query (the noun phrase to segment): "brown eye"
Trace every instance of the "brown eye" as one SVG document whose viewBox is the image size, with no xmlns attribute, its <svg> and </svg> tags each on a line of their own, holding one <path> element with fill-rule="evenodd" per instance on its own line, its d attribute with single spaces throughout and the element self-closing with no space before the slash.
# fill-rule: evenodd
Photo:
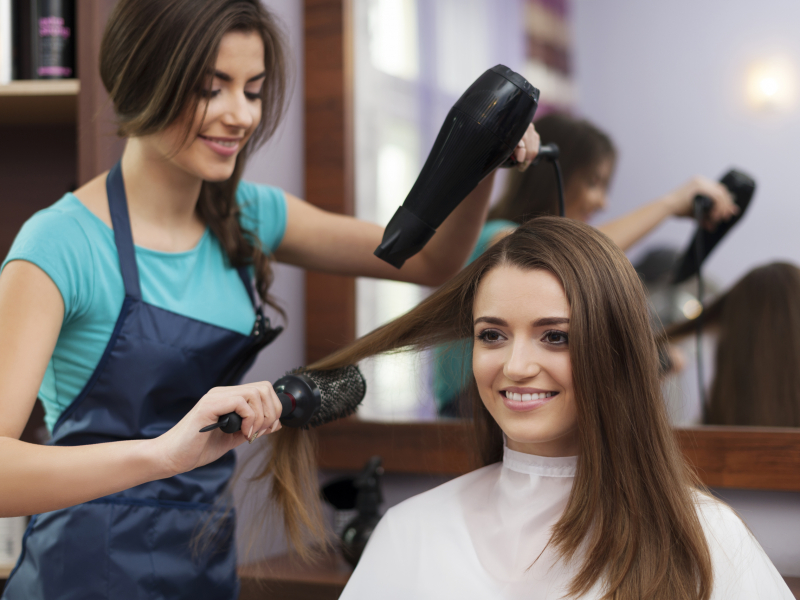
<svg viewBox="0 0 800 600">
<path fill-rule="evenodd" d="M 484 331 L 477 335 L 477 338 L 481 341 L 490 343 L 499 341 L 502 339 L 502 335 L 496 330 L 489 329 Z"/>
<path fill-rule="evenodd" d="M 558 331 L 549 331 L 544 334 L 544 341 L 550 344 L 555 345 L 566 345 L 568 341 L 568 336 L 566 332 Z"/>
</svg>

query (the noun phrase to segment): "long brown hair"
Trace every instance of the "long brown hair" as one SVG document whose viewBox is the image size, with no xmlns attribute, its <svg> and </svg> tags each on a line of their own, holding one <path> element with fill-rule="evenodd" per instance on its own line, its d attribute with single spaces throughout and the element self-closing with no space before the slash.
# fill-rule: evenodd
<svg viewBox="0 0 800 600">
<path fill-rule="evenodd" d="M 613 143 L 608 135 L 588 121 L 563 114 L 551 113 L 534 122 L 542 144 L 556 143 L 559 147 L 559 158 L 566 194 L 575 178 L 588 176 L 603 160 L 610 159 L 614 162 L 617 153 Z M 515 170 L 509 173 L 504 193 L 489 213 L 488 218 L 509 220 L 520 224 L 531 218 L 546 215 L 557 215 L 557 187 L 551 169 L 542 165 L 536 168 L 529 168 L 523 173 Z M 568 196 L 564 201 L 570 203 Z"/>
<path fill-rule="evenodd" d="M 254 265 L 257 291 L 263 300 L 277 309 L 267 293 L 273 277 L 269 259 L 254 233 L 241 227 L 236 192 L 248 157 L 274 133 L 284 113 L 287 90 L 287 65 L 284 35 L 272 14 L 257 0 L 119 0 L 110 15 L 100 47 L 100 75 L 115 109 L 119 136 L 143 136 L 163 130 L 187 113 L 193 115 L 202 101 L 201 95 L 209 73 L 213 72 L 222 36 L 231 31 L 253 31 L 259 33 L 264 44 L 266 76 L 262 90 L 262 119 L 253 134 L 237 157 L 233 176 L 221 182 L 203 182 L 197 206 L 197 213 L 219 240 L 231 264 L 236 267 Z M 183 141 L 189 138 L 192 122 L 189 118 Z"/>
<path fill-rule="evenodd" d="M 501 265 L 550 271 L 562 282 L 570 307 L 570 354 L 578 416 L 579 460 L 576 478 L 565 512 L 554 528 L 551 543 L 565 561 L 581 557 L 582 564 L 569 590 L 576 597 L 602 581 L 607 599 L 707 600 L 711 595 L 712 575 L 708 546 L 695 508 L 699 485 L 683 459 L 669 424 L 659 384 L 657 353 L 640 281 L 624 254 L 604 235 L 577 221 L 544 216 L 526 223 L 487 251 L 452 280 L 410 312 L 316 364 L 313 368 L 333 368 L 355 363 L 374 354 L 402 349 L 425 349 L 444 342 L 473 338 L 473 301 L 484 274 Z M 502 432 L 478 397 L 474 376 L 471 380 L 477 465 L 502 461 Z"/>
<path fill-rule="evenodd" d="M 269 257 L 264 252 L 256 234 L 242 227 L 236 193 L 248 157 L 274 133 L 284 113 L 288 86 L 287 57 L 285 37 L 274 16 L 259 0 L 119 0 L 112 11 L 101 44 L 100 74 L 116 111 L 119 136 L 141 136 L 164 130 L 186 114 L 194 115 L 198 108 L 208 74 L 213 72 L 221 40 L 230 31 L 257 32 L 263 41 L 266 75 L 262 89 L 262 119 L 237 158 L 233 175 L 223 182 L 203 182 L 196 211 L 219 240 L 231 265 L 235 267 L 254 265 L 257 292 L 262 300 L 282 312 L 271 299 L 268 292 L 273 276 Z M 313 468 L 313 446 L 311 436 L 291 430 L 275 441 L 268 473 L 273 475 L 271 492 L 293 546 L 305 555 L 308 548 L 304 531 L 310 530 L 319 540 L 323 535 L 322 519 L 318 508 L 316 474 Z M 189 118 L 184 141 L 190 136 L 192 122 Z"/>
<path fill-rule="evenodd" d="M 703 313 L 704 326 L 716 328 L 718 337 L 716 353 L 716 371 L 709 398 L 705 422 L 710 424 L 791 427 L 800 427 L 800 291 L 800 269 L 793 264 L 776 262 L 753 269 L 724 294 L 709 305 Z M 666 331 L 670 337 L 677 337 L 694 332 L 696 325 L 691 321 L 674 325 Z"/>
</svg>

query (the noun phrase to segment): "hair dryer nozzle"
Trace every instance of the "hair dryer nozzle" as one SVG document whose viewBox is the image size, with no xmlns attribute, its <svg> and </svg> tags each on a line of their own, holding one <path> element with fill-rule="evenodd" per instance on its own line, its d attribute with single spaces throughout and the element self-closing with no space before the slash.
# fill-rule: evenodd
<svg viewBox="0 0 800 600">
<path fill-rule="evenodd" d="M 382 241 L 374 253 L 378 257 L 399 269 L 407 259 L 419 252 L 431 238 L 436 230 L 428 225 L 403 206 L 400 206 L 386 227 Z"/>
</svg>

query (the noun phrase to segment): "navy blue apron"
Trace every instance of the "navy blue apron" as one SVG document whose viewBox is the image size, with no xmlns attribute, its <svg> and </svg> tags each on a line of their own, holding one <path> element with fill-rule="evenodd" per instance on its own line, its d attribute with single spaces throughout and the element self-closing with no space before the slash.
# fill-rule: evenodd
<svg viewBox="0 0 800 600">
<path fill-rule="evenodd" d="M 33 516 L 24 538 L 22 554 L 4 589 L 3 600 L 192 599 L 226 599 L 239 597 L 234 536 L 235 516 L 227 501 L 226 486 L 236 464 L 233 450 L 214 462 L 181 475 L 148 483 L 80 505 Z M 214 386 L 237 384 L 259 351 L 277 336 L 281 328 L 272 329 L 257 304 L 246 268 L 238 271 L 256 308 L 255 327 L 249 336 L 186 317 L 142 302 L 121 167 L 118 163 L 107 176 L 109 206 L 125 289 L 125 299 L 110 340 L 97 367 L 82 391 L 55 424 L 51 444 L 70 446 L 122 440 L 155 438 L 170 429 Z M 204 548 L 197 548 L 197 539 L 211 542 Z M 213 535 L 197 536 L 205 529 Z"/>
</svg>

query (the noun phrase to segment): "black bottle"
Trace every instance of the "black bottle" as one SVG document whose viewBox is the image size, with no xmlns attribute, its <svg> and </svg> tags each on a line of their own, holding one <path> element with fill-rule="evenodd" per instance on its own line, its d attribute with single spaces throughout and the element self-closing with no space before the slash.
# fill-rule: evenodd
<svg viewBox="0 0 800 600">
<path fill-rule="evenodd" d="M 75 25 L 74 21 L 75 11 L 74 0 L 31 0 L 34 20 L 33 27 L 33 78 L 40 79 L 59 79 L 75 77 Z"/>
<path fill-rule="evenodd" d="M 380 485 L 380 477 L 383 473 L 381 456 L 373 456 L 366 464 L 361 474 L 355 480 L 353 484 L 357 490 L 356 507 L 358 514 L 345 528 L 342 534 L 341 544 L 344 558 L 355 567 L 363 552 L 368 540 L 381 517 L 378 511 L 378 507 L 383 501 Z"/>
</svg>

